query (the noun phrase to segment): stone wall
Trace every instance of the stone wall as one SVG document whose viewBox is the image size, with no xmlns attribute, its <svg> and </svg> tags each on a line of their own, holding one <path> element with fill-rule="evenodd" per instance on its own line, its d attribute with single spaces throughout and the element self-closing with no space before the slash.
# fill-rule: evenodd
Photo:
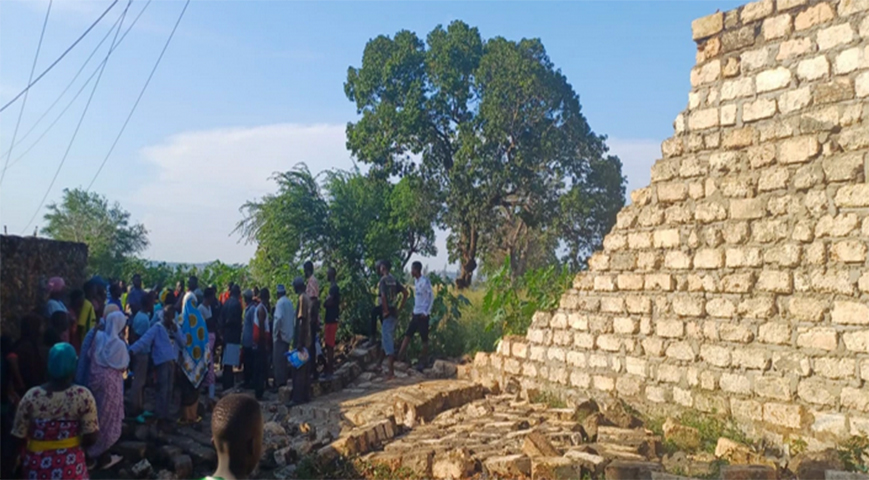
<svg viewBox="0 0 869 480">
<path fill-rule="evenodd" d="M 812 1 L 802 0 L 764 0 L 695 20 L 691 26 L 697 46 L 697 66 L 692 69 L 688 108 L 674 120 L 675 135 L 662 143 L 662 157 L 652 168 L 651 185 L 633 192 L 612 231 L 554 312 L 536 314 L 525 338 L 504 338 L 495 354 L 477 356 L 474 373 L 479 379 L 554 391 L 568 398 L 618 396 L 643 409 L 666 410 L 688 408 L 731 415 L 751 432 L 782 442 L 799 434 L 814 448 L 853 434 L 869 434 L 869 266 L 869 183 L 869 0 Z"/>
<path fill-rule="evenodd" d="M 84 243 L 63 242 L 33 237 L 24 237 L 0 235 L 0 315 L 3 334 L 18 337 L 18 329 L 15 320 L 24 314 L 40 309 L 47 299 L 45 285 L 48 279 L 54 276 L 63 277 L 70 288 L 80 288 L 85 280 L 88 250 Z"/>
</svg>

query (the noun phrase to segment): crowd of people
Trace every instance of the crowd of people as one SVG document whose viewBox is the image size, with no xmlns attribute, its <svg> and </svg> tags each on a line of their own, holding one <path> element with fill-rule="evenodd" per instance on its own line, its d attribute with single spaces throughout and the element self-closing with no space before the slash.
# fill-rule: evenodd
<svg viewBox="0 0 869 480">
<path fill-rule="evenodd" d="M 258 403 L 267 391 L 291 385 L 291 405 L 311 401 L 311 384 L 320 378 L 318 363 L 323 365 L 323 380 L 334 376 L 336 339 L 341 315 L 341 295 L 335 268 L 327 268 L 328 289 L 323 301 L 312 261 L 303 264 L 304 277 L 294 278 L 289 291 L 283 283 L 276 286 L 274 304 L 269 287 L 245 289 L 231 282 L 219 296 L 215 285 L 200 289 L 197 277 L 188 277 L 186 287 L 143 289 L 141 276 L 133 275 L 130 287 L 94 276 L 79 289 L 70 291 L 62 277 L 51 278 L 47 283 L 48 298 L 43 311 L 20 318 L 20 336 L 14 343 L 5 332 L 2 338 L 2 478 L 89 478 L 89 470 L 110 468 L 123 459 L 110 451 L 121 436 L 123 422 L 152 423 L 169 432 L 177 425 L 201 422 L 200 408 L 213 407 L 212 429 L 219 460 L 216 478 L 241 478 L 255 468 L 261 446 L 262 420 Z M 391 264 L 386 260 L 376 263 L 380 277 L 377 290 L 378 303 L 372 311 L 372 343 L 380 320 L 381 361 L 388 360 L 387 380 L 394 378 L 395 332 L 398 316 L 409 297 L 409 290 L 391 274 Z M 427 353 L 429 318 L 434 297 L 430 281 L 422 274 L 422 264 L 414 261 L 411 272 L 415 282 L 413 316 L 398 353 L 402 357 L 417 332 L 423 341 L 423 353 L 416 368 L 423 369 Z M 256 400 L 246 395 L 226 395 L 215 405 L 218 379 L 225 395 L 239 389 L 252 389 Z M 235 372 L 240 370 L 244 382 L 237 389 Z M 150 385 L 152 402 L 146 401 L 146 388 Z"/>
</svg>

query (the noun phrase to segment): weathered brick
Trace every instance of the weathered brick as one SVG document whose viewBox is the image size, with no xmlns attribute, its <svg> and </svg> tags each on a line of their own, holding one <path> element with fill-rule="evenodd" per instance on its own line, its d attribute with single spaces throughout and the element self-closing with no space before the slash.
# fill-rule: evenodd
<svg viewBox="0 0 869 480">
<path fill-rule="evenodd" d="M 834 60 L 834 72 L 838 75 L 844 75 L 860 69 L 869 67 L 869 60 L 864 56 L 864 47 L 854 47 L 845 50 L 837 54 Z"/>
<path fill-rule="evenodd" d="M 823 237 L 827 236 L 838 237 L 843 237 L 849 235 L 852 231 L 858 227 L 859 221 L 857 216 L 853 213 L 845 213 L 834 216 L 828 215 L 821 217 L 816 226 L 814 233 L 816 237 Z"/>
<path fill-rule="evenodd" d="M 753 267 L 760 266 L 763 262 L 761 249 L 750 247 L 746 247 L 744 248 L 727 248 L 725 251 L 725 265 L 729 268 Z"/>
<path fill-rule="evenodd" d="M 672 305 L 674 313 L 683 317 L 701 317 L 704 313 L 705 300 L 698 297 L 678 296 L 673 299 Z"/>
<path fill-rule="evenodd" d="M 869 0 L 842 0 L 838 6 L 838 14 L 842 17 L 846 17 L 855 13 L 869 10 Z"/>
<path fill-rule="evenodd" d="M 803 420 L 804 410 L 802 406 L 798 405 L 781 404 L 769 402 L 763 403 L 763 418 L 765 422 L 775 425 L 793 429 L 797 429 L 801 428 Z"/>
<path fill-rule="evenodd" d="M 824 158 L 822 163 L 825 174 L 828 181 L 849 181 L 857 179 L 864 169 L 864 155 L 861 153 L 848 153 Z"/>
<path fill-rule="evenodd" d="M 721 282 L 721 287 L 724 292 L 731 293 L 747 293 L 754 285 L 752 273 L 738 273 L 724 276 Z"/>
<path fill-rule="evenodd" d="M 839 188 L 836 193 L 835 200 L 836 205 L 840 207 L 865 207 L 869 206 L 869 184 L 863 183 L 865 184 L 846 185 Z"/>
<path fill-rule="evenodd" d="M 715 13 L 692 21 L 692 36 L 694 40 L 697 40 L 709 37 L 718 33 L 724 29 L 724 15 L 721 11 Z"/>
<path fill-rule="evenodd" d="M 865 241 L 855 240 L 845 240 L 833 244 L 831 248 L 831 259 L 835 261 L 846 263 L 865 263 L 867 256 L 867 247 Z"/>
<path fill-rule="evenodd" d="M 764 39 L 769 40 L 777 38 L 787 37 L 791 32 L 793 28 L 793 20 L 790 14 L 783 14 L 764 20 L 762 27 L 762 32 Z"/>
<path fill-rule="evenodd" d="M 816 25 L 828 22 L 835 17 L 835 13 L 828 3 L 824 2 L 813 6 L 799 13 L 796 17 L 794 23 L 794 27 L 797 31 L 809 29 Z"/>
<path fill-rule="evenodd" d="M 598 336 L 596 343 L 597 347 L 602 350 L 609 351 L 618 351 L 621 349 L 622 343 L 620 338 L 614 335 L 607 334 L 603 334 Z"/>
<path fill-rule="evenodd" d="M 810 403 L 821 405 L 831 406 L 835 405 L 837 398 L 836 390 L 829 384 L 822 379 L 810 378 L 805 378 L 800 381 L 797 388 L 797 393 L 800 398 Z"/>
<path fill-rule="evenodd" d="M 787 87 L 791 81 L 792 75 L 789 69 L 782 67 L 777 67 L 777 68 L 766 70 L 758 74 L 755 81 L 757 93 L 761 93 Z"/>
<path fill-rule="evenodd" d="M 828 76 L 830 67 L 828 61 L 825 56 L 822 55 L 801 61 L 797 66 L 797 74 L 800 79 L 810 81 L 820 79 Z"/>
<path fill-rule="evenodd" d="M 850 387 L 844 387 L 841 392 L 840 400 L 843 407 L 864 411 L 869 411 L 869 390 Z"/>
<path fill-rule="evenodd" d="M 710 316 L 718 318 L 731 318 L 736 312 L 736 306 L 729 300 L 721 298 L 714 298 L 707 301 L 706 306 L 706 311 Z"/>
<path fill-rule="evenodd" d="M 681 251 L 670 251 L 666 253 L 664 263 L 665 267 L 670 269 L 681 270 L 690 269 L 692 264 L 691 256 Z"/>
<path fill-rule="evenodd" d="M 805 162 L 819 153 L 820 146 L 817 140 L 814 136 L 804 136 L 786 140 L 780 144 L 779 148 L 778 161 L 783 164 L 789 164 Z"/>
<path fill-rule="evenodd" d="M 786 401 L 792 399 L 792 393 L 790 381 L 786 378 L 771 376 L 759 376 L 754 379 L 754 389 L 755 393 L 763 397 Z"/>
<path fill-rule="evenodd" d="M 772 117 L 777 112 L 776 101 L 772 99 L 759 99 L 752 102 L 747 102 L 743 104 L 743 111 L 742 118 L 744 122 L 751 122 Z"/>
<path fill-rule="evenodd" d="M 752 341 L 754 337 L 754 335 L 750 328 L 746 327 L 745 325 L 730 323 L 722 323 L 719 327 L 719 336 L 721 340 L 739 343 L 748 343 Z"/>
<path fill-rule="evenodd" d="M 733 51 L 749 47 L 755 44 L 756 37 L 759 29 L 758 29 L 753 25 L 749 25 L 737 29 L 725 31 L 721 36 L 722 50 L 725 52 Z"/>
<path fill-rule="evenodd" d="M 672 291 L 674 287 L 674 280 L 670 274 L 646 274 L 644 282 L 645 290 L 655 291 L 653 290 Z"/>
<path fill-rule="evenodd" d="M 788 303 L 788 311 L 790 316 L 800 321 L 814 322 L 818 322 L 822 320 L 827 309 L 827 301 L 804 297 L 792 297 Z"/>
<path fill-rule="evenodd" d="M 854 85 L 855 89 L 855 95 L 861 98 L 869 96 L 869 72 L 863 72 L 856 77 Z M 866 22 L 868 26 L 869 22 Z M 869 36 L 869 33 L 866 34 Z"/>
<path fill-rule="evenodd" d="M 672 342 L 667 348 L 665 353 L 667 357 L 685 361 L 692 361 L 696 359 L 696 354 L 690 344 L 686 342 Z"/>
<path fill-rule="evenodd" d="M 756 131 L 750 127 L 742 127 L 744 128 L 733 129 L 725 132 L 722 138 L 722 146 L 726 149 L 736 149 L 749 146 L 753 143 Z"/>
<path fill-rule="evenodd" d="M 750 395 L 751 391 L 751 383 L 747 376 L 726 372 L 721 375 L 719 382 L 720 387 L 724 392 L 745 395 Z"/>
<path fill-rule="evenodd" d="M 671 228 L 667 229 L 657 230 L 653 232 L 653 244 L 655 248 L 674 248 L 680 246 L 680 234 L 678 229 Z"/>
<path fill-rule="evenodd" d="M 788 114 L 802 109 L 808 106 L 811 102 L 811 91 L 809 87 L 804 87 L 787 91 L 778 98 L 778 110 L 783 114 Z"/>
<path fill-rule="evenodd" d="M 689 115 L 689 122 L 688 120 L 689 127 L 692 131 L 708 129 L 719 125 L 720 118 L 719 113 L 717 108 L 707 108 L 709 109 L 696 110 Z"/>
<path fill-rule="evenodd" d="M 814 360 L 814 369 L 815 373 L 828 378 L 837 379 L 846 379 L 855 377 L 856 367 L 856 360 L 852 358 L 841 358 L 819 357 Z"/>
<path fill-rule="evenodd" d="M 722 267 L 724 262 L 723 253 L 721 249 L 711 248 L 700 248 L 695 255 L 693 263 L 695 269 L 717 269 Z"/>
<path fill-rule="evenodd" d="M 719 367 L 729 367 L 731 360 L 730 350 L 721 346 L 710 344 L 703 344 L 700 348 L 700 355 L 703 360 L 712 365 Z"/>
<path fill-rule="evenodd" d="M 617 278 L 618 289 L 624 291 L 633 291 L 642 290 L 644 283 L 644 277 L 640 274 L 620 274 Z"/>
<path fill-rule="evenodd" d="M 730 201 L 730 217 L 734 219 L 738 219 L 742 220 L 747 219 L 754 219 L 764 217 L 766 209 L 764 200 L 760 198 L 750 198 L 748 199 L 734 199 Z"/>
<path fill-rule="evenodd" d="M 737 398 L 731 398 L 730 401 L 731 412 L 734 418 L 738 420 L 756 422 L 761 422 L 763 419 L 763 405 L 759 402 L 751 400 L 744 400 Z"/>
<path fill-rule="evenodd" d="M 784 323 L 779 323 L 771 322 L 760 325 L 758 331 L 758 340 L 764 343 L 779 344 L 791 343 L 791 330 L 789 325 Z"/>
<path fill-rule="evenodd" d="M 849 23 L 844 23 L 819 30 L 817 33 L 817 42 L 819 51 L 824 51 L 845 44 L 850 43 L 855 37 L 853 29 Z"/>
<path fill-rule="evenodd" d="M 723 82 L 721 88 L 721 100 L 724 101 L 731 100 L 737 98 L 748 97 L 754 95 L 754 81 L 750 76 L 745 78 L 740 78 Z"/>
<path fill-rule="evenodd" d="M 570 374 L 569 381 L 571 386 L 583 389 L 589 388 L 591 381 L 590 375 L 584 372 L 577 370 L 573 370 Z"/>
<path fill-rule="evenodd" d="M 576 332 L 574 336 L 574 346 L 578 348 L 589 350 L 594 349 L 595 340 L 595 336 L 590 333 L 580 332 Z"/>
<path fill-rule="evenodd" d="M 825 271 L 815 270 L 810 273 L 810 278 L 812 289 L 817 292 L 822 293 L 831 293 L 852 294 L 854 290 L 854 283 L 851 279 L 849 271 L 829 270 Z"/>
<path fill-rule="evenodd" d="M 860 325 L 869 325 L 869 306 L 865 302 L 853 301 L 838 301 L 834 301 L 833 309 L 831 313 L 831 318 L 833 323 L 841 324 Z"/>
<path fill-rule="evenodd" d="M 837 333 L 834 329 L 826 327 L 814 327 L 810 328 L 802 328 L 798 329 L 797 340 L 797 346 L 801 348 L 817 349 L 831 351 L 836 350 L 838 345 L 838 337 Z"/>
<path fill-rule="evenodd" d="M 813 86 L 813 101 L 815 105 L 833 104 L 842 102 L 853 98 L 855 94 L 853 85 L 850 79 L 846 78 L 837 78 L 827 83 L 817 84 Z M 820 127 L 812 129 L 815 131 L 820 131 Z M 827 123 L 836 123 L 831 121 Z"/>
<path fill-rule="evenodd" d="M 732 364 L 742 368 L 760 370 L 767 370 L 770 365 L 770 355 L 766 348 L 736 348 L 732 353 Z"/>
<path fill-rule="evenodd" d="M 592 376 L 593 386 L 596 390 L 606 391 L 610 391 L 614 390 L 615 383 L 613 378 L 599 375 Z"/>
<path fill-rule="evenodd" d="M 797 38 L 782 42 L 776 56 L 776 60 L 781 61 L 801 56 L 812 51 L 813 45 L 811 38 Z"/>
<path fill-rule="evenodd" d="M 761 291 L 780 293 L 790 293 L 793 288 L 792 278 L 790 272 L 769 270 L 763 270 L 758 277 L 756 284 L 756 288 Z"/>
</svg>

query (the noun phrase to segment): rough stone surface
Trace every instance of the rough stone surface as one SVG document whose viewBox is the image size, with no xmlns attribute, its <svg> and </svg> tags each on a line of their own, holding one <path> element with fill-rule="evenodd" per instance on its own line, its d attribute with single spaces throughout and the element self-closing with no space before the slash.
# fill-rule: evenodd
<svg viewBox="0 0 869 480">
<path fill-rule="evenodd" d="M 513 378 L 525 388 L 544 390 L 566 389 L 565 397 L 581 392 L 601 401 L 614 394 L 637 408 L 666 413 L 689 409 L 738 415 L 748 430 L 778 444 L 796 435 L 820 446 L 869 425 L 869 384 L 861 366 L 869 348 L 869 109 L 869 3 L 865 0 L 765 0 L 699 19 L 692 24 L 692 34 L 698 45 L 697 65 L 690 72 L 691 87 L 687 106 L 675 123 L 674 135 L 662 144 L 663 158 L 654 164 L 650 182 L 622 212 L 587 271 L 581 272 L 556 313 L 577 319 L 572 342 L 551 346 L 553 336 L 528 330 L 529 352 L 539 345 L 550 355 L 536 359 L 512 357 L 491 362 L 479 369 L 479 377 L 503 384 Z M 743 469 L 727 475 L 768 475 Z M 552 346 L 566 351 L 550 354 Z"/>
</svg>

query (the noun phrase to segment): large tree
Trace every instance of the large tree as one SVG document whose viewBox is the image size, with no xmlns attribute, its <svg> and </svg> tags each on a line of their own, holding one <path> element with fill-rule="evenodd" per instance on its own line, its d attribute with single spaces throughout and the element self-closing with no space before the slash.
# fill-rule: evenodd
<svg viewBox="0 0 869 480">
<path fill-rule="evenodd" d="M 456 20 L 446 28 L 436 27 L 424 42 L 410 31 L 399 31 L 394 37 L 380 36 L 367 43 L 360 68 L 349 67 L 344 93 L 356 104 L 360 120 L 347 126 L 347 146 L 358 159 L 385 175 L 412 176 L 425 184 L 427 191 L 436 192 L 442 210 L 436 220 L 449 231 L 448 246 L 451 260 L 459 262 L 461 270 L 457 283 L 460 287 L 470 285 L 478 257 L 495 248 L 519 262 L 544 237 L 547 248 L 567 247 L 570 263 L 578 266 L 602 238 L 624 201 L 624 185 L 619 158 L 607 154 L 604 136 L 594 135 L 581 112 L 578 96 L 562 73 L 554 67 L 539 39 L 524 39 L 517 42 L 498 37 L 483 42 L 477 29 Z"/>
<path fill-rule="evenodd" d="M 146 228 L 141 224 L 131 224 L 130 214 L 120 206 L 117 202 L 110 204 L 106 197 L 79 189 L 64 189 L 61 204 L 53 203 L 48 206 L 48 213 L 43 217 L 47 224 L 42 230 L 42 234 L 57 240 L 80 242 L 88 244 L 88 268 L 90 272 L 115 277 L 121 274 L 124 262 L 146 248 L 149 244 Z"/>
</svg>

